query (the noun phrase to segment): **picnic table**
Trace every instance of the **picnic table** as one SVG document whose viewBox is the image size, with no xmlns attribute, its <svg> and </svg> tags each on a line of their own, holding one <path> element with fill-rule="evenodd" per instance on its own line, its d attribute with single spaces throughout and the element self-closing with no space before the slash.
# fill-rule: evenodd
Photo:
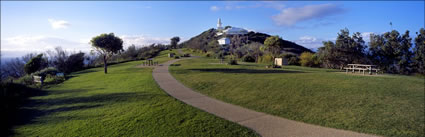
<svg viewBox="0 0 425 137">
<path fill-rule="evenodd" d="M 379 69 L 376 68 L 376 65 L 359 64 L 347 64 L 347 67 L 343 68 L 347 71 L 345 72 L 348 73 L 348 71 L 352 71 L 350 72 L 355 73 L 356 70 L 358 70 L 360 74 L 362 71 L 364 76 L 365 72 L 365 71 L 369 71 L 370 76 L 372 73 L 372 71 L 375 71 L 377 76 Z"/>
</svg>

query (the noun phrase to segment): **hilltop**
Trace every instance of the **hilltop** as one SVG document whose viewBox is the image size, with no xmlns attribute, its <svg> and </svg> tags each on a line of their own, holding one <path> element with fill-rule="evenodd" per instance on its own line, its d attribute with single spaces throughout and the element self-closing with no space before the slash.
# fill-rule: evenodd
<svg viewBox="0 0 425 137">
<path fill-rule="evenodd" d="M 184 42 L 182 42 L 180 46 L 183 47 L 202 50 L 207 51 L 208 49 L 208 45 L 209 43 L 213 43 L 215 42 L 223 36 L 216 36 L 217 30 L 218 29 L 211 28 L 192 38 Z M 242 43 L 242 45 L 254 42 L 264 44 L 264 40 L 271 35 L 263 33 L 250 31 L 247 34 L 239 36 L 229 36 L 232 42 L 230 43 Z M 295 43 L 290 41 L 286 40 L 283 39 L 282 46 L 286 48 L 283 48 L 283 52 L 285 52 L 294 54 L 299 55 L 303 52 L 313 52 L 313 51 Z M 237 38 L 240 37 L 242 38 Z"/>
</svg>

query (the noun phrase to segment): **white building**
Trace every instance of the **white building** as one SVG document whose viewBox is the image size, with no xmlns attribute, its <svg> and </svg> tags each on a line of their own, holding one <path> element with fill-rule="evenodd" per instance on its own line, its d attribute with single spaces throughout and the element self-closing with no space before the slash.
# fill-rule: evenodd
<svg viewBox="0 0 425 137">
<path fill-rule="evenodd" d="M 235 27 L 231 27 L 226 29 L 222 32 L 228 35 L 243 35 L 248 33 L 248 31 L 244 29 Z"/>
<path fill-rule="evenodd" d="M 217 31 L 216 35 L 219 36 L 221 36 L 225 34 L 228 35 L 244 35 L 248 33 L 248 31 L 246 29 L 234 27 L 230 27 L 225 29 L 223 29 L 221 20 L 219 17 L 217 24 Z M 224 38 L 220 38 L 218 41 L 220 45 L 226 45 L 230 44 L 230 39 L 226 37 L 222 37 Z"/>
<path fill-rule="evenodd" d="M 230 39 L 226 37 L 222 37 L 224 38 L 220 38 L 218 41 L 219 45 L 226 45 L 230 44 Z"/>
</svg>

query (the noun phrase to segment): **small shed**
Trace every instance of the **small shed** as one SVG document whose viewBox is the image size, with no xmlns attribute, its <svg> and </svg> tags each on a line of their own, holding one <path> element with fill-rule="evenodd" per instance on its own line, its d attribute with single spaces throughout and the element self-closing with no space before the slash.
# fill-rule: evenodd
<svg viewBox="0 0 425 137">
<path fill-rule="evenodd" d="M 274 64 L 278 66 L 288 65 L 288 59 L 284 58 L 275 58 Z"/>
<path fill-rule="evenodd" d="M 175 53 L 169 53 L 168 56 L 170 58 L 174 57 Z"/>
</svg>

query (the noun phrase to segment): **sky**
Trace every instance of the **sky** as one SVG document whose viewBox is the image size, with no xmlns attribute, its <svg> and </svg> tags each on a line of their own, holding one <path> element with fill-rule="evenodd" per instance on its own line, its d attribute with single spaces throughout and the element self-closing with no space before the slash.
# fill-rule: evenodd
<svg viewBox="0 0 425 137">
<path fill-rule="evenodd" d="M 87 52 L 91 50 L 89 42 L 92 37 L 105 33 L 113 33 L 123 39 L 125 47 L 132 44 L 139 46 L 144 46 L 154 43 L 168 44 L 171 37 L 179 36 L 183 42 L 210 28 L 216 28 L 217 20 L 221 18 L 223 25 L 244 28 L 251 31 L 266 33 L 272 35 L 278 35 L 284 39 L 295 42 L 310 49 L 314 50 L 321 46 L 323 41 L 334 40 L 341 29 L 348 28 L 351 34 L 359 31 L 367 41 L 370 34 L 381 34 L 392 29 L 397 30 L 402 33 L 409 29 L 411 37 L 415 37 L 418 30 L 424 27 L 424 1 L 387 1 L 383 2 L 361 1 L 299 1 L 179 1 L 81 1 L 33 1 L 29 2 L 1 1 L 1 57 L 18 57 L 31 52 L 43 52 L 59 46 L 68 51 L 80 51 Z"/>
</svg>

